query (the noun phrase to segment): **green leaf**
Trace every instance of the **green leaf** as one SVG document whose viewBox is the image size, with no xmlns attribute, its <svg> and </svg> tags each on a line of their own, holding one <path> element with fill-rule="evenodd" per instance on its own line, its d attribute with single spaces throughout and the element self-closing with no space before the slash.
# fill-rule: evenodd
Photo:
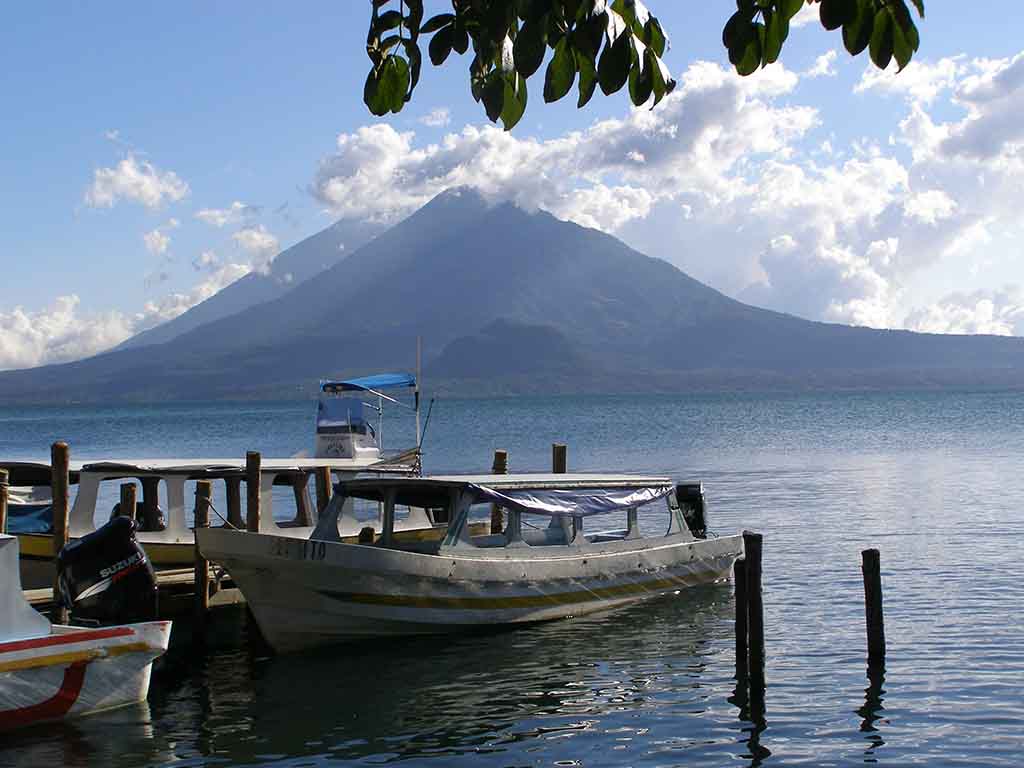
<svg viewBox="0 0 1024 768">
<path fill-rule="evenodd" d="M 547 21 L 546 16 L 537 21 L 526 21 L 519 31 L 514 43 L 515 70 L 525 78 L 532 76 L 542 63 L 546 48 L 545 32 Z"/>
<path fill-rule="evenodd" d="M 492 122 L 496 122 L 502 114 L 504 104 L 505 80 L 500 71 L 494 70 L 487 75 L 482 91 L 482 99 L 487 116 Z"/>
<path fill-rule="evenodd" d="M 856 8 L 852 17 L 843 24 L 843 36 L 844 44 L 849 53 L 855 56 L 860 54 L 868 45 L 871 39 L 874 21 L 874 6 L 872 0 L 854 0 Z"/>
<path fill-rule="evenodd" d="M 510 130 L 519 122 L 525 111 L 527 103 L 527 91 L 526 80 L 516 72 L 512 72 L 504 78 L 504 96 L 502 112 L 500 117 L 506 131 Z"/>
<path fill-rule="evenodd" d="M 729 51 L 730 62 L 735 66 L 738 73 L 745 76 L 753 73 L 762 64 L 762 51 L 763 25 L 754 23 L 743 19 L 736 26 Z"/>
<path fill-rule="evenodd" d="M 578 108 L 581 108 L 587 104 L 593 95 L 597 84 L 597 71 L 592 60 L 587 57 L 577 53 L 576 62 L 577 60 L 579 75 L 579 89 Z"/>
<path fill-rule="evenodd" d="M 925 18 L 925 13 L 924 4 L 923 0 L 911 0 L 917 10 L 921 18 Z"/>
<path fill-rule="evenodd" d="M 403 17 L 401 13 L 395 10 L 391 10 L 386 12 L 376 19 L 373 25 L 374 30 L 378 35 L 389 30 L 397 27 L 402 23 Z"/>
<path fill-rule="evenodd" d="M 438 66 L 442 65 L 452 50 L 454 30 L 452 26 L 447 26 L 436 32 L 430 41 L 428 48 L 429 56 L 433 65 Z"/>
<path fill-rule="evenodd" d="M 549 103 L 561 99 L 569 90 L 575 81 L 576 69 L 576 63 L 574 54 L 567 37 L 563 37 L 558 43 L 555 48 L 553 57 L 547 68 L 544 87 L 544 100 Z"/>
<path fill-rule="evenodd" d="M 644 28 L 645 35 L 644 39 L 648 46 L 653 49 L 654 53 L 659 57 L 663 56 L 667 45 L 667 39 L 658 21 L 652 17 L 648 21 Z"/>
<path fill-rule="evenodd" d="M 782 14 L 788 20 L 792 19 L 800 10 L 804 4 L 804 0 L 777 0 L 777 5 L 776 12 Z"/>
<path fill-rule="evenodd" d="M 857 5 L 856 0 L 821 0 L 820 7 L 820 19 L 824 28 L 831 31 L 840 28 L 855 17 Z"/>
<path fill-rule="evenodd" d="M 651 65 L 652 89 L 654 100 L 652 109 L 669 93 L 674 86 L 674 82 L 669 75 L 668 71 L 659 57 L 655 56 L 649 49 L 646 55 L 650 57 L 649 67 Z"/>
<path fill-rule="evenodd" d="M 410 81 L 409 67 L 405 59 L 394 55 L 388 55 L 379 71 L 370 71 L 364 89 L 364 101 L 373 115 L 381 116 L 390 112 L 399 112 L 404 104 Z"/>
<path fill-rule="evenodd" d="M 882 8 L 877 11 L 874 20 L 873 28 L 869 43 L 869 55 L 877 67 L 884 70 L 889 65 L 894 53 L 894 36 L 893 31 L 894 25 L 892 17 L 887 8 Z"/>
<path fill-rule="evenodd" d="M 452 48 L 461 55 L 467 52 L 469 44 L 469 36 L 465 27 L 460 24 L 456 24 L 453 34 L 452 44 Z"/>
<path fill-rule="evenodd" d="M 406 103 L 410 100 L 414 89 L 416 88 L 420 76 L 422 64 L 422 56 L 418 44 L 413 40 L 403 40 L 403 46 L 409 61 L 410 71 L 410 83 L 408 92 L 405 98 Z"/>
<path fill-rule="evenodd" d="M 614 93 L 621 89 L 628 79 L 632 63 L 632 36 L 630 32 L 623 30 L 611 45 L 606 45 L 600 57 L 598 64 L 598 81 L 602 91 L 607 95 Z"/>
<path fill-rule="evenodd" d="M 455 20 L 455 15 L 448 13 L 441 13 L 428 20 L 420 29 L 420 34 L 427 34 L 435 32 L 445 26 L 452 24 Z"/>
<path fill-rule="evenodd" d="M 632 103 L 638 107 L 647 102 L 653 92 L 653 77 L 647 54 L 651 53 L 649 48 L 645 53 L 644 60 L 638 63 L 631 68 L 629 76 L 629 92 Z"/>
<path fill-rule="evenodd" d="M 764 64 L 774 63 L 778 59 L 785 41 L 789 33 L 789 21 L 781 12 L 765 13 L 767 20 L 765 28 L 765 43 L 762 55 Z"/>
</svg>

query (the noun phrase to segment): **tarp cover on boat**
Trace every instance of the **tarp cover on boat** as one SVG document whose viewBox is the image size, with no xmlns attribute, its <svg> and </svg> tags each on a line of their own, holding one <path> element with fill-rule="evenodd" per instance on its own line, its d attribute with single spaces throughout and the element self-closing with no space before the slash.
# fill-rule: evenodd
<svg viewBox="0 0 1024 768">
<path fill-rule="evenodd" d="M 339 381 L 326 380 L 321 382 L 321 392 L 330 393 L 352 391 L 365 391 L 395 388 L 413 388 L 417 385 L 414 375 L 404 373 L 385 373 Z"/>
<path fill-rule="evenodd" d="M 586 516 L 621 511 L 644 505 L 665 497 L 673 491 L 673 485 L 637 488 L 585 489 L 506 489 L 501 491 L 473 483 L 470 488 L 476 493 L 480 501 L 488 501 L 527 513 L 550 515 Z"/>
</svg>

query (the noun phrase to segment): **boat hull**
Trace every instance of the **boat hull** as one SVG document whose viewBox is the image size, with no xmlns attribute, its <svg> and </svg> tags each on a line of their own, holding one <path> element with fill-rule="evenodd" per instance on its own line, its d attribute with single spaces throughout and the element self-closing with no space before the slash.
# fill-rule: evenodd
<svg viewBox="0 0 1024 768">
<path fill-rule="evenodd" d="M 88 714 L 143 701 L 148 693 L 152 661 L 166 651 L 170 636 L 171 622 L 159 621 L 100 629 L 57 627 L 47 636 L 0 643 L 0 730 L 9 730 L 51 720 Z"/>
<path fill-rule="evenodd" d="M 200 532 L 200 546 L 205 556 L 226 566 L 245 596 L 266 639 L 277 652 L 290 652 L 316 646 L 377 637 L 455 632 L 475 628 L 551 620 L 602 611 L 728 577 L 733 563 L 743 550 L 741 536 L 695 541 L 676 536 L 619 543 L 607 548 L 530 548 L 510 548 L 430 555 L 355 544 L 296 540 L 266 535 L 212 530 Z"/>
</svg>

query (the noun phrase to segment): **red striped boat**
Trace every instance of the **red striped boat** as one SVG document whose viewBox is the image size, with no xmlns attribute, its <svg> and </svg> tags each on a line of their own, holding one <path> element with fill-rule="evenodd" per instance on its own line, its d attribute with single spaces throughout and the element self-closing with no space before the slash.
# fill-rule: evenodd
<svg viewBox="0 0 1024 768">
<path fill-rule="evenodd" d="M 0 731 L 51 720 L 81 715 L 142 701 L 147 697 L 152 662 L 167 650 L 172 623 L 159 621 L 95 629 L 53 625 L 27 603 L 22 593 L 18 565 L 18 542 L 16 537 L 0 535 L 0 637 Z"/>
</svg>

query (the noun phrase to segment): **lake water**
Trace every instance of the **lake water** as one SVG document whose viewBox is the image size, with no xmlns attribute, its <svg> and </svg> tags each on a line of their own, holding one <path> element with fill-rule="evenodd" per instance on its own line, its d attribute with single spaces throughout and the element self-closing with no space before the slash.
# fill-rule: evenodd
<svg viewBox="0 0 1024 768">
<path fill-rule="evenodd" d="M 425 437 L 426 471 L 489 470 L 493 449 L 508 449 L 512 471 L 548 469 L 551 442 L 568 442 L 570 469 L 654 472 L 704 480 L 714 532 L 756 529 L 764 534 L 764 590 L 768 680 L 765 721 L 755 728 L 735 699 L 732 589 L 729 584 L 693 590 L 610 614 L 481 635 L 344 647 L 298 657 L 273 657 L 245 621 L 236 621 L 235 639 L 203 653 L 177 648 L 156 666 L 148 705 L 0 737 L 0 765 L 336 765 L 611 766 L 842 765 L 1017 766 L 1024 746 L 1024 583 L 1019 574 L 1024 541 L 1024 396 L 1014 393 L 888 393 L 438 400 Z M 312 404 L 310 402 L 0 409 L 0 457 L 46 457 L 53 439 L 69 440 L 73 457 L 242 456 L 249 448 L 280 456 L 311 447 Z M 881 549 L 888 656 L 884 680 L 872 686 L 866 676 L 860 550 Z M 397 448 L 411 443 L 411 418 L 385 421 L 385 443 Z"/>
</svg>

